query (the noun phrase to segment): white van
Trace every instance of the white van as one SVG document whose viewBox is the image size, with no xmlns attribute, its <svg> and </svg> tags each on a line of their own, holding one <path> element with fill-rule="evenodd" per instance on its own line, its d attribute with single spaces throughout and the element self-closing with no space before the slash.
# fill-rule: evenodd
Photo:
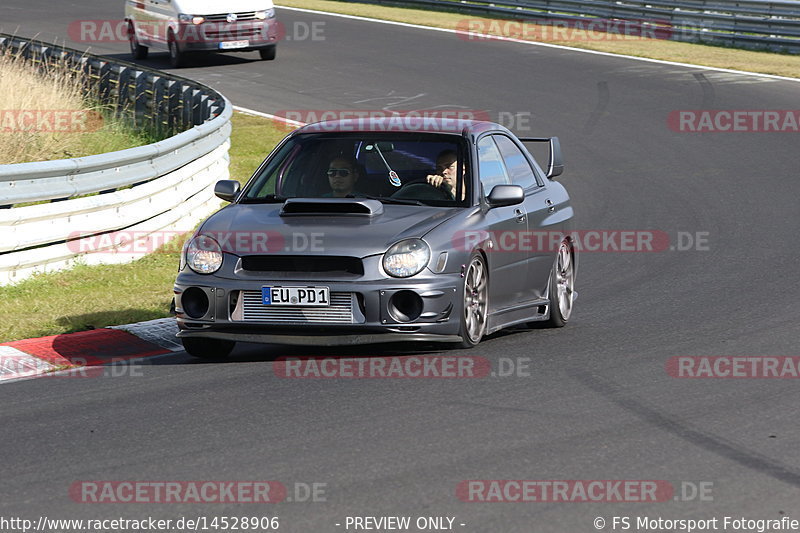
<svg viewBox="0 0 800 533">
<path fill-rule="evenodd" d="M 278 38 L 278 27 L 273 0 L 126 0 L 125 13 L 131 50 L 135 59 L 147 58 L 149 47 L 169 51 L 171 64 L 175 67 L 183 67 L 190 52 L 258 51 L 262 59 L 271 60 L 275 58 Z"/>
</svg>

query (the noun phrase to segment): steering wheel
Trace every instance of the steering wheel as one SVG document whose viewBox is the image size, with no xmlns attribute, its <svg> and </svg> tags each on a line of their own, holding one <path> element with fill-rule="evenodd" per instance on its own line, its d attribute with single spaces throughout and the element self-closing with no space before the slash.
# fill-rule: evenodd
<svg viewBox="0 0 800 533">
<path fill-rule="evenodd" d="M 395 193 L 390 196 L 393 198 L 419 200 L 453 200 L 449 193 L 442 189 L 434 186 L 426 182 L 416 182 L 405 185 Z"/>
</svg>

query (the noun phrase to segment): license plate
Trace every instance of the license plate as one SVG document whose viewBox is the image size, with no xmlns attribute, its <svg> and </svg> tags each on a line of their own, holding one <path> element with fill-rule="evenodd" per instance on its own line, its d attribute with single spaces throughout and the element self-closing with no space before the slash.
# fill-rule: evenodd
<svg viewBox="0 0 800 533">
<path fill-rule="evenodd" d="M 329 287 L 262 287 L 262 304 L 267 305 L 297 306 L 314 307 L 330 306 Z"/>
<path fill-rule="evenodd" d="M 219 48 L 225 50 L 234 49 L 245 48 L 249 46 L 249 40 L 240 40 L 236 41 L 219 42 Z"/>
</svg>

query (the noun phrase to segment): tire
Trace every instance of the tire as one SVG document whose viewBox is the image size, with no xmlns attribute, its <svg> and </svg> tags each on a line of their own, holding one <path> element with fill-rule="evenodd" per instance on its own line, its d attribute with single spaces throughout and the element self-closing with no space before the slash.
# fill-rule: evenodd
<svg viewBox="0 0 800 533">
<path fill-rule="evenodd" d="M 260 58 L 263 60 L 273 60 L 276 58 L 276 54 L 277 46 L 275 45 L 270 47 L 261 49 L 259 51 Z"/>
<path fill-rule="evenodd" d="M 198 358 L 210 360 L 221 360 L 226 358 L 233 349 L 236 343 L 233 341 L 219 339 L 191 337 L 185 337 L 181 339 L 184 349 L 188 354 Z"/>
<path fill-rule="evenodd" d="M 135 32 L 135 28 L 132 22 L 128 26 L 128 34 L 131 53 L 134 59 L 138 60 L 142 60 L 148 58 L 149 48 L 139 44 L 138 39 Z"/>
<path fill-rule="evenodd" d="M 546 327 L 564 327 L 571 317 L 574 299 L 575 267 L 573 249 L 571 243 L 566 239 L 561 242 L 551 273 L 548 294 L 550 305 L 550 318 L 542 324 Z"/>
<path fill-rule="evenodd" d="M 168 38 L 168 45 L 169 49 L 170 63 L 173 68 L 181 68 L 187 65 L 187 54 L 181 51 L 174 34 L 170 31 Z"/>
<path fill-rule="evenodd" d="M 485 334 L 488 317 L 488 291 L 489 277 L 487 265 L 482 255 L 475 253 L 471 257 L 467 266 L 464 279 L 464 286 L 462 290 L 462 296 L 463 300 L 460 321 L 460 335 L 462 339 L 461 343 L 453 346 L 457 348 L 472 348 L 477 345 Z"/>
</svg>

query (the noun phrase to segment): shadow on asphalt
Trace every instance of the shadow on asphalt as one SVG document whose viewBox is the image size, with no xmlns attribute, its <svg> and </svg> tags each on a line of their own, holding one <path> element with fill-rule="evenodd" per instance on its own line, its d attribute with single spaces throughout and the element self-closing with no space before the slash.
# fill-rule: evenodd
<svg viewBox="0 0 800 533">
<path fill-rule="evenodd" d="M 471 350 L 450 348 L 447 343 L 425 342 L 401 342 L 348 346 L 296 346 L 272 344 L 242 343 L 237 344 L 231 355 L 223 359 L 201 359 L 188 356 L 187 364 L 228 364 L 262 362 L 274 362 L 282 358 L 314 357 L 363 358 L 377 357 L 433 355 L 478 355 L 482 352 L 479 346 Z M 482 339 L 481 344 L 527 331 L 522 328 L 511 328 L 494 333 Z M 159 364 L 176 364 L 175 360 Z"/>
<path fill-rule="evenodd" d="M 153 69 L 169 72 L 180 76 L 182 71 L 193 68 L 220 67 L 245 64 L 253 62 L 262 62 L 257 52 L 244 52 L 236 54 L 210 53 L 193 55 L 188 58 L 185 66 L 180 68 L 175 68 L 170 65 L 169 58 L 169 53 L 157 51 L 150 53 L 147 59 L 143 60 L 134 60 L 130 53 L 103 54 L 107 57 L 132 63 Z"/>
</svg>

